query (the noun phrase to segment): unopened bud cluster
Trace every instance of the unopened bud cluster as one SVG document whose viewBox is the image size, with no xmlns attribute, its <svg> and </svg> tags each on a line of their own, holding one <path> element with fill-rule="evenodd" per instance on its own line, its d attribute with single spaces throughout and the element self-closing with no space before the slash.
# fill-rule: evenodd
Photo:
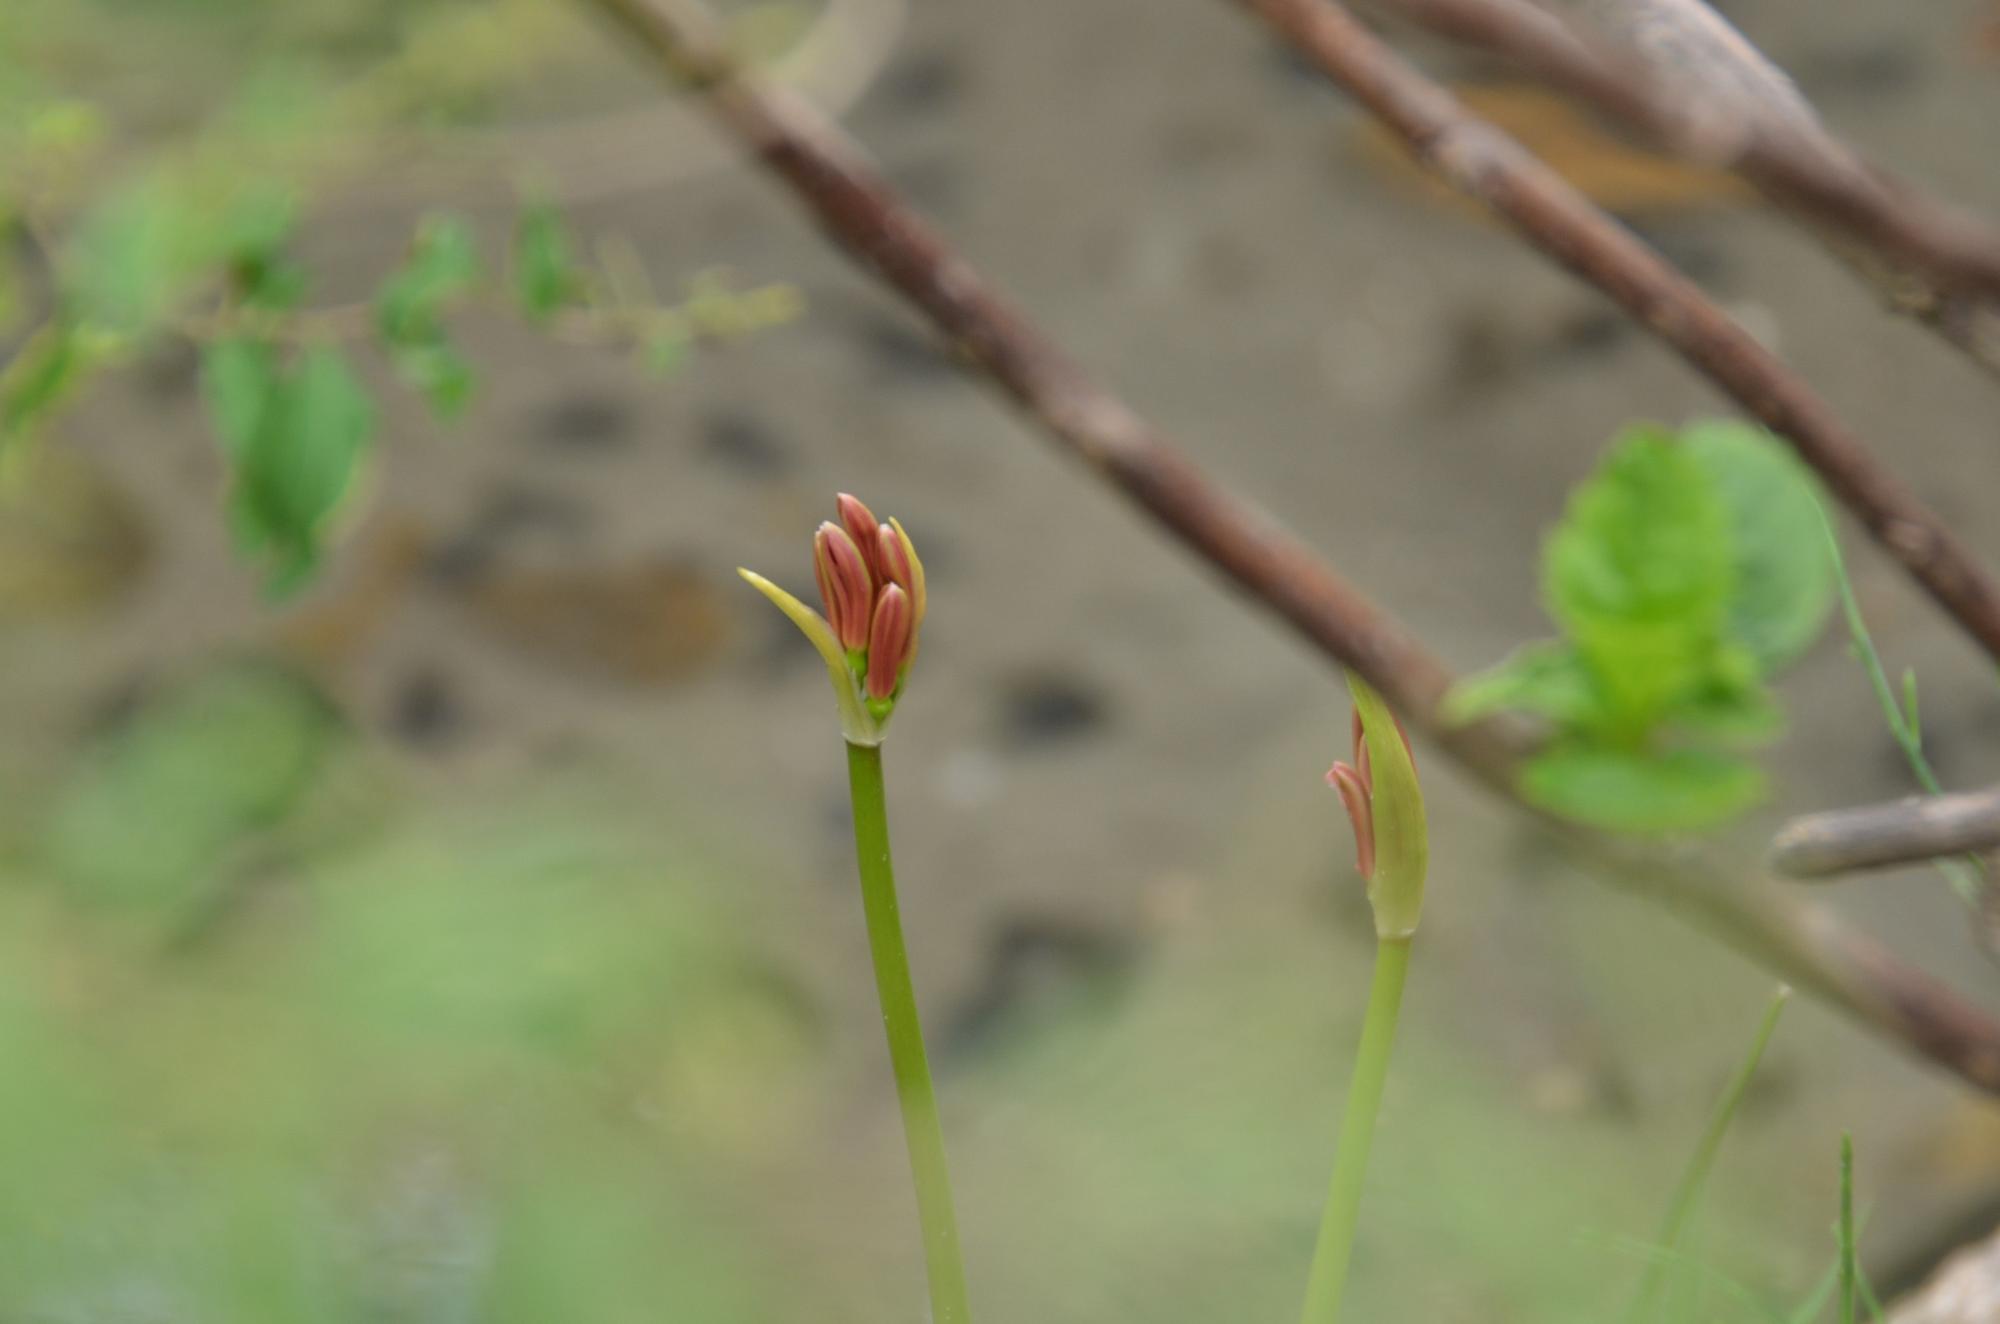
<svg viewBox="0 0 2000 1324">
<path fill-rule="evenodd" d="M 828 621 L 872 704 L 892 702 L 916 650 L 918 627 L 925 607 L 921 566 L 900 524 L 880 522 L 860 499 L 844 492 L 838 496 L 839 523 L 824 522 L 814 539 L 814 566 Z"/>
<path fill-rule="evenodd" d="M 844 731 L 851 743 L 877 744 L 916 654 L 926 603 L 924 569 L 905 531 L 896 519 L 881 523 L 860 499 L 842 492 L 837 499 L 838 521 L 822 522 L 813 539 L 813 568 L 825 611 L 823 617 L 769 581 L 748 571 L 740 572 L 793 620 L 826 659 L 840 705 Z"/>
</svg>

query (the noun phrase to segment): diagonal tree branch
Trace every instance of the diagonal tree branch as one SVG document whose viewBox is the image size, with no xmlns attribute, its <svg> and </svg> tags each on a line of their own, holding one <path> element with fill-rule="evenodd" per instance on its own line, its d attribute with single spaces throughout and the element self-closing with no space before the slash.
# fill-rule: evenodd
<svg viewBox="0 0 2000 1324">
<path fill-rule="evenodd" d="M 1513 797 L 1511 768 L 1521 746 L 1498 724 L 1451 728 L 1438 720 L 1437 705 L 1450 673 L 1394 621 L 1298 542 L 1216 487 L 1133 409 L 1096 383 L 992 288 L 896 196 L 844 135 L 805 104 L 732 68 L 703 11 L 680 0 L 595 0 L 671 71 L 697 86 L 720 121 L 783 182 L 835 244 L 899 293 L 1038 426 L 1330 659 L 1356 669 L 1396 703 L 1416 727 L 1495 791 Z M 1563 840 L 1620 884 L 1682 912 L 1753 959 L 1988 1093 L 2000 1093 L 2000 1022 L 1820 910 L 1801 904 L 1765 879 L 1728 875 L 1691 854 L 1644 853 L 1613 839 L 1558 826 Z"/>
<path fill-rule="evenodd" d="M 1809 229 L 1893 310 L 1923 322 L 1988 371 L 2000 376 L 2000 237 L 1989 228 L 1867 162 L 1825 130 L 1811 107 L 1777 68 L 1699 0 L 1605 0 L 1594 8 L 1618 18 L 1629 39 L 1619 49 L 1590 40 L 1530 0 L 1378 0 L 1381 4 L 1446 37 L 1503 56 L 1533 74 L 1688 157 L 1737 170 Z"/>
<path fill-rule="evenodd" d="M 2000 847 L 2000 786 L 1977 791 L 1913 797 L 1881 804 L 1809 814 L 1790 820 L 1774 837 L 1770 851 L 1771 866 L 1783 874 L 1801 878 L 1819 878 L 1992 850 Z"/>
<path fill-rule="evenodd" d="M 1336 0 L 1234 0 L 1261 19 L 1398 134 L 1412 151 L 1460 189 L 1505 217 L 1525 240 L 1609 297 L 1796 449 L 1873 536 L 1991 656 L 2000 661 L 2000 590 L 1954 534 L 1898 479 L 1877 461 L 1823 400 L 1690 281 L 1515 141 L 1467 111 L 1445 90 L 1394 53 Z"/>
</svg>

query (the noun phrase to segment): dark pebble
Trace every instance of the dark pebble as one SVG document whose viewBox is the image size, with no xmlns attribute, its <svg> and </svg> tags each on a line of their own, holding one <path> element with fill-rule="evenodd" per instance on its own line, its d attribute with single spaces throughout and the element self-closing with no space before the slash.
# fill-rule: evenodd
<svg viewBox="0 0 2000 1324">
<path fill-rule="evenodd" d="M 1022 676 L 1007 687 L 1002 700 L 1002 722 L 1004 737 L 1017 747 L 1036 747 L 1073 741 L 1106 723 L 1109 703 L 1100 689 L 1077 678 L 1054 673 Z"/>
<path fill-rule="evenodd" d="M 1631 320 L 1614 308 L 1600 304 L 1593 304 L 1561 319 L 1553 330 L 1546 347 L 1549 358 L 1561 362 L 1601 359 L 1634 337 L 1635 327 Z"/>
<path fill-rule="evenodd" d="M 607 394 L 578 394 L 556 401 L 539 412 L 533 421 L 533 433 L 537 442 L 550 448 L 581 453 L 601 453 L 621 449 L 633 441 L 634 431 L 631 409 L 623 402 Z"/>
<path fill-rule="evenodd" d="M 1024 1039 L 1035 1024 L 1107 1004 L 1129 985 L 1139 952 L 1129 935 L 1110 932 L 1058 916 L 1028 914 L 1005 921 L 988 937 L 982 978 L 964 1004 L 946 1022 L 940 1042 L 946 1056 L 989 1056 L 993 1050 Z"/>
<path fill-rule="evenodd" d="M 776 477 L 791 467 L 792 455 L 771 426 L 756 415 L 745 410 L 725 409 L 706 414 L 700 424 L 701 448 L 703 456 L 736 473 L 750 478 L 765 479 Z"/>
<path fill-rule="evenodd" d="M 486 573 L 511 542 L 536 533 L 550 534 L 567 541 L 580 540 L 588 529 L 589 513 L 578 503 L 548 492 L 508 485 L 489 495 L 466 527 L 442 545 L 429 565 L 432 577 L 445 583 L 465 583 Z"/>
<path fill-rule="evenodd" d="M 394 696 L 389 725 L 396 736 L 410 744 L 425 747 L 437 747 L 447 742 L 464 728 L 465 713 L 450 681 L 440 670 L 427 667 L 416 671 L 405 678 Z"/>
</svg>

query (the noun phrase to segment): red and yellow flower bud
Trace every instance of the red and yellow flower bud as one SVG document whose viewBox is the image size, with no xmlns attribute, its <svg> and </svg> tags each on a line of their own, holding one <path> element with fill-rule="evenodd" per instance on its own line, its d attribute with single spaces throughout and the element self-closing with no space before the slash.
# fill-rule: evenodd
<svg viewBox="0 0 2000 1324">
<path fill-rule="evenodd" d="M 837 493 L 837 506 L 840 523 L 859 550 L 871 574 L 876 589 L 888 580 L 881 563 L 878 548 L 878 529 L 882 527 L 865 503 L 850 493 Z"/>
<path fill-rule="evenodd" d="M 825 521 L 816 532 L 814 550 L 816 571 L 826 608 L 826 617 L 842 647 L 851 651 L 863 649 L 867 645 L 874 592 L 873 575 L 855 542 L 840 526 Z"/>
<path fill-rule="evenodd" d="M 815 532 L 813 548 L 814 576 L 826 611 L 823 617 L 771 581 L 746 570 L 739 572 L 793 621 L 820 653 L 833 683 L 846 739 L 860 745 L 877 745 L 916 652 L 926 604 L 925 570 L 899 522 L 879 523 L 863 501 L 843 492 L 837 498 L 839 522 L 823 522 Z"/>
<path fill-rule="evenodd" d="M 914 611 L 911 597 L 897 584 L 889 584 L 880 594 L 876 604 L 869 642 L 865 682 L 868 698 L 879 701 L 893 698 L 909 660 L 914 636 Z"/>
</svg>

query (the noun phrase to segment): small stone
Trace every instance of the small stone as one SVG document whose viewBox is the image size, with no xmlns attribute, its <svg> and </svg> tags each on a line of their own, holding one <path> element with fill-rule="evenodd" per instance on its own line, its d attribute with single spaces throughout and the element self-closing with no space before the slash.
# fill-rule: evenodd
<svg viewBox="0 0 2000 1324">
<path fill-rule="evenodd" d="M 1107 721 L 1109 704 L 1101 690 L 1087 682 L 1068 675 L 1052 673 L 1021 676 L 1008 686 L 1003 698 L 1002 723 L 1007 739 L 1018 747 L 1035 747 L 1070 742 L 1087 734 Z"/>
<path fill-rule="evenodd" d="M 754 414 L 743 410 L 728 409 L 711 412 L 701 422 L 702 456 L 746 477 L 766 479 L 780 475 L 791 467 L 792 454 L 769 424 Z"/>
<path fill-rule="evenodd" d="M 589 454 L 611 452 L 629 445 L 634 436 L 631 410 L 621 401 L 607 394 L 576 394 L 554 402 L 538 414 L 532 427 L 537 442 L 553 449 Z"/>
<path fill-rule="evenodd" d="M 394 697 L 389 725 L 396 735 L 411 745 L 434 747 L 445 744 L 464 727 L 465 715 L 450 681 L 441 671 L 426 666 L 407 677 Z"/>
</svg>

